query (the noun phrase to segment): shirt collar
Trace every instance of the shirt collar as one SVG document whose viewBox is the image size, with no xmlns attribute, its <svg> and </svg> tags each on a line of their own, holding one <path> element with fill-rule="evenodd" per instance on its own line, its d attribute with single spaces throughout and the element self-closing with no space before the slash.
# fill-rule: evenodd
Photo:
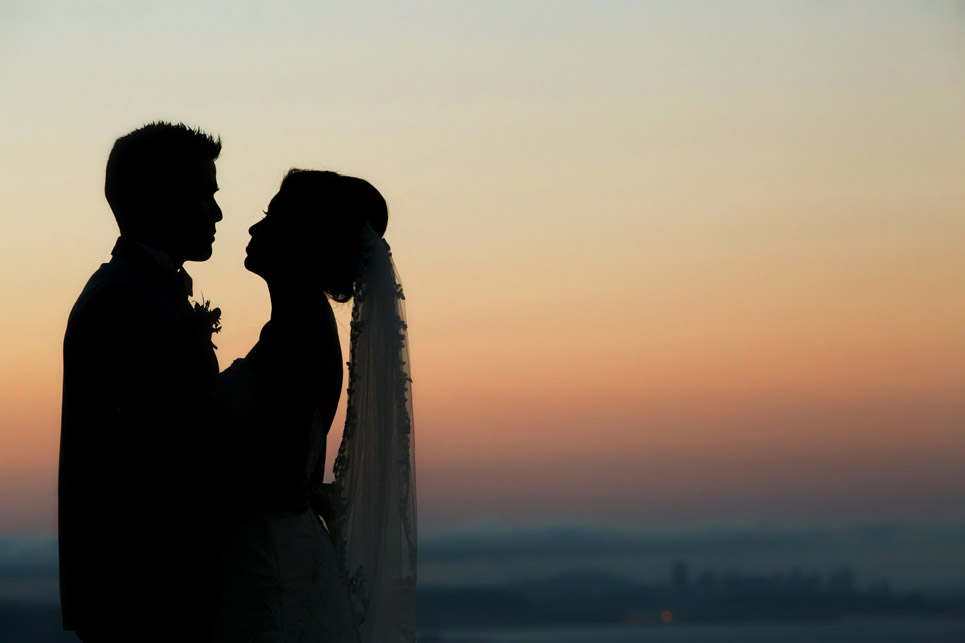
<svg viewBox="0 0 965 643">
<path fill-rule="evenodd" d="M 140 242 L 132 242 L 136 245 L 141 248 L 144 252 L 159 268 L 176 276 L 186 296 L 193 297 L 193 281 L 189 274 L 184 270 L 183 265 L 178 265 L 170 254 L 147 245 Z"/>
<path fill-rule="evenodd" d="M 182 266 L 175 263 L 175 262 L 171 255 L 165 252 L 149 246 L 140 242 L 135 242 L 139 246 L 162 267 L 176 273 Z"/>
</svg>

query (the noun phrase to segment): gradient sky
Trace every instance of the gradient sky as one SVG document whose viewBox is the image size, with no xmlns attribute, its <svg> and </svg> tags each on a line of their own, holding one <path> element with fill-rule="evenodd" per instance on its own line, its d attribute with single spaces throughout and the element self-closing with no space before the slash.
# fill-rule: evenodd
<svg viewBox="0 0 965 643">
<path fill-rule="evenodd" d="M 326 168 L 363 176 L 381 189 L 390 204 L 389 238 L 408 294 L 421 521 L 565 519 L 670 523 L 961 520 L 965 490 L 965 7 L 957 2 L 427 2 L 326 8 L 315 2 L 86 2 L 0 3 L 0 217 L 0 531 L 51 531 L 55 525 L 62 336 L 69 309 L 91 272 L 108 257 L 117 231 L 102 192 L 104 163 L 114 139 L 152 119 L 183 120 L 224 138 L 218 172 L 224 216 L 210 262 L 188 265 L 198 290 L 223 310 L 224 330 L 217 340 L 222 368 L 247 351 L 269 312 L 266 288 L 241 266 L 247 237 L 288 167 Z M 337 311 L 346 332 L 349 307 Z"/>
</svg>

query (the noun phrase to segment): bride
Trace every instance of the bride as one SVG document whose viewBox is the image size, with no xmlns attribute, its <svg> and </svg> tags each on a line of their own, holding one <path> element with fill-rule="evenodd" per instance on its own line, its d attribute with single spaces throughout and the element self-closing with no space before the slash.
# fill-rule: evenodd
<svg viewBox="0 0 965 643">
<path fill-rule="evenodd" d="M 383 197 L 368 181 L 331 172 L 291 170 L 260 221 L 251 227 L 245 267 L 267 281 L 273 312 L 259 342 L 246 357 L 235 361 L 221 376 L 217 393 L 240 434 L 230 455 L 245 473 L 228 490 L 233 518 L 227 526 L 222 565 L 222 588 L 216 640 L 233 642 L 404 643 L 415 641 L 415 599 L 416 526 L 411 394 L 402 290 L 384 236 L 388 211 Z M 330 300 L 344 302 L 353 299 L 346 427 L 336 460 L 334 484 L 323 484 L 326 439 L 343 386 L 343 358 Z M 287 376 L 271 382 L 257 381 L 256 372 L 284 372 Z M 269 371 L 252 368 L 259 361 L 281 360 Z"/>
</svg>

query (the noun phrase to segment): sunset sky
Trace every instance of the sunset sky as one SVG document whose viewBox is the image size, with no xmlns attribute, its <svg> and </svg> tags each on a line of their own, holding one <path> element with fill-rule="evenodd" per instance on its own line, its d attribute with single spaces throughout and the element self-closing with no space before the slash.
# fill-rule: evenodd
<svg viewBox="0 0 965 643">
<path fill-rule="evenodd" d="M 62 336 L 70 308 L 91 273 L 108 258 L 117 230 L 103 194 L 103 167 L 114 139 L 151 120 L 185 121 L 222 137 L 218 199 L 225 213 L 210 262 L 187 265 L 198 291 L 223 310 L 224 331 L 216 339 L 222 369 L 248 351 L 270 311 L 264 283 L 241 266 L 248 235 L 289 167 L 332 169 L 367 178 L 384 193 L 391 209 L 388 234 L 407 294 L 414 390 L 420 521 L 431 526 L 486 520 L 683 524 L 728 523 L 947 522 L 965 519 L 965 250 L 965 5 L 959 2 L 431 2 L 325 7 L 315 2 L 22 2 L 0 3 L 0 430 L 0 532 L 52 532 L 55 528 Z M 336 308 L 346 337 L 350 307 Z M 330 452 L 339 440 L 341 415 L 330 435 Z"/>
</svg>

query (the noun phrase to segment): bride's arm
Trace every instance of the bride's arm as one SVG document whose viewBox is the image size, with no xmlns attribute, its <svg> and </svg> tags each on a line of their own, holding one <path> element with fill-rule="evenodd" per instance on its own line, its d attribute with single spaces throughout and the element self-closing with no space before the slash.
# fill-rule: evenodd
<svg viewBox="0 0 965 643">
<path fill-rule="evenodd" d="M 262 330 L 259 340 L 245 358 L 237 360 L 218 376 L 215 388 L 216 400 L 225 419 L 227 442 L 225 456 L 230 459 L 231 483 L 243 502 L 257 502 L 256 496 L 275 497 L 284 500 L 304 484 L 305 453 L 310 443 L 312 418 L 319 404 L 317 398 L 323 388 L 324 371 L 319 367 L 326 349 L 322 331 L 332 313 L 326 297 L 317 289 L 272 287 L 272 317 Z"/>
</svg>

